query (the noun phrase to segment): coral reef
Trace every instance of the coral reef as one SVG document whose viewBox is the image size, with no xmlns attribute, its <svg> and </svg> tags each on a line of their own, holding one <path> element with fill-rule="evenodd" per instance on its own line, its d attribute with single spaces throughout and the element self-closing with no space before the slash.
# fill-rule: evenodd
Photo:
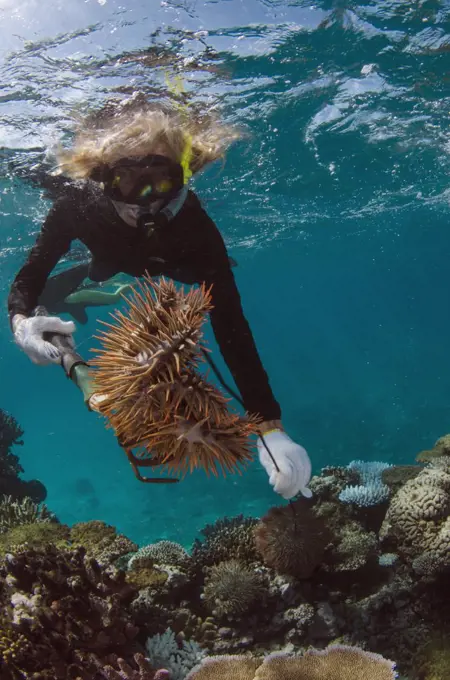
<svg viewBox="0 0 450 680">
<path fill-rule="evenodd" d="M 299 499 L 289 506 L 272 508 L 260 521 L 255 530 L 256 547 L 263 559 L 265 564 L 275 569 L 278 573 L 290 575 L 302 579 L 309 578 L 321 563 L 331 536 L 323 519 L 314 514 L 308 499 Z"/>
<path fill-rule="evenodd" d="M 450 456 L 439 455 L 425 466 L 375 466 L 358 461 L 350 467 L 327 467 L 310 481 L 315 496 L 272 509 L 263 518 L 225 517 L 205 527 L 189 551 L 168 540 L 139 548 L 110 526 L 98 521 L 78 524 L 71 528 L 54 521 L 36 521 L 39 508 L 30 506 L 29 523 L 13 526 L 0 535 L 0 632 L 0 675 L 3 680 L 183 680 L 188 672 L 191 680 L 246 678 L 258 680 L 339 680 L 357 678 L 390 680 L 396 676 L 390 659 L 394 659 L 404 680 L 448 680 L 447 632 L 450 615 L 449 572 Z M 388 501 L 375 507 L 344 503 L 339 498 L 344 488 L 368 481 L 370 474 L 391 488 Z"/>
<path fill-rule="evenodd" d="M 233 618 L 249 611 L 260 599 L 264 594 L 264 585 L 260 574 L 254 570 L 248 568 L 237 560 L 230 560 L 219 563 L 211 568 L 205 581 L 204 596 L 208 609 L 216 616 L 220 618 L 226 616 Z"/>
<path fill-rule="evenodd" d="M 54 545 L 40 551 L 25 547 L 5 556 L 0 568 L 3 603 L 0 626 L 2 643 L 0 647 L 1 655 L 2 680 L 30 677 L 38 679 L 83 678 L 95 666 L 90 653 L 107 666 L 111 655 L 131 661 L 137 649 L 134 643 L 138 630 L 125 610 L 134 593 L 121 574 L 106 573 L 94 560 L 86 558 L 83 549 L 59 550 Z"/>
<path fill-rule="evenodd" d="M 205 348 L 202 342 L 202 327 L 206 314 L 211 308 L 211 297 L 204 287 L 186 293 L 167 280 L 156 283 L 146 276 L 144 282 L 137 284 L 128 303 L 127 316 L 119 312 L 112 314 L 115 324 L 106 324 L 107 328 L 100 337 L 102 349 L 90 364 L 96 368 L 93 374 L 99 412 L 107 417 L 121 443 L 125 448 L 137 475 L 139 466 L 161 466 L 170 474 L 181 476 L 197 468 L 213 474 L 238 471 L 253 458 L 249 435 L 257 431 L 258 419 L 248 415 L 243 417 L 230 411 L 227 398 L 215 387 L 207 382 L 197 369 Z M 135 455 L 130 450 L 134 448 L 139 449 Z"/>
</svg>

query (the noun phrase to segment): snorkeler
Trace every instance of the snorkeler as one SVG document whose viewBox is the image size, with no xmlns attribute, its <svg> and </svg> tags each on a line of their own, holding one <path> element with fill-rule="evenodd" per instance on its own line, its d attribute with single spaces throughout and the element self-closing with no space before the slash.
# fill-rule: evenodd
<svg viewBox="0 0 450 680">
<path fill-rule="evenodd" d="M 148 105 L 88 118 L 76 137 L 72 149 L 59 152 L 59 171 L 78 181 L 77 189 L 57 199 L 48 214 L 35 244 L 13 282 L 8 299 L 9 317 L 15 341 L 35 364 L 60 363 L 62 358 L 57 348 L 46 339 L 48 333 L 63 334 L 73 342 L 74 323 L 54 316 L 33 316 L 54 267 L 69 250 L 72 242 L 79 239 L 92 254 L 92 260 L 82 273 L 95 282 L 107 281 L 121 272 L 133 276 L 165 276 L 186 284 L 202 283 L 211 288 L 213 309 L 210 313 L 211 324 L 221 352 L 241 394 L 245 409 L 263 419 L 257 444 L 259 458 L 275 491 L 288 500 L 299 493 L 309 497 L 312 493 L 307 487 L 312 472 L 308 453 L 287 435 L 282 426 L 280 407 L 273 394 L 242 307 L 240 297 L 224 242 L 218 228 L 202 207 L 198 198 L 188 186 L 190 176 L 223 155 L 228 144 L 239 135 L 232 129 L 211 121 L 197 121 L 178 112 Z"/>
</svg>

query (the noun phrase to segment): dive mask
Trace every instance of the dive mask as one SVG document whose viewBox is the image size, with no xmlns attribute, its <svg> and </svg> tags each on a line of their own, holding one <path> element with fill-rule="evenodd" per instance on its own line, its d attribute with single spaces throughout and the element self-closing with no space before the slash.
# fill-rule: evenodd
<svg viewBox="0 0 450 680">
<path fill-rule="evenodd" d="M 140 159 L 126 158 L 119 160 L 112 168 L 106 167 L 99 170 L 92 179 L 102 182 L 105 195 L 115 201 L 146 207 L 156 201 L 163 200 L 166 204 L 174 198 L 184 186 L 184 173 L 181 165 L 162 155 L 152 154 Z"/>
</svg>

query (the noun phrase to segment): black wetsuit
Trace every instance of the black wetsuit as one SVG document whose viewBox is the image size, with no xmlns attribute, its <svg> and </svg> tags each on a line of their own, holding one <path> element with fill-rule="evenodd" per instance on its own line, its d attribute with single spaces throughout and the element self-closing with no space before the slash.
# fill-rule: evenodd
<svg viewBox="0 0 450 680">
<path fill-rule="evenodd" d="M 240 297 L 223 240 L 215 224 L 203 209 L 196 195 L 190 191 L 180 212 L 170 223 L 148 235 L 126 224 L 118 215 L 111 201 L 88 183 L 84 188 L 75 190 L 56 200 L 46 219 L 41 232 L 24 265 L 18 273 L 12 285 L 8 301 L 10 320 L 16 314 L 31 315 L 53 268 L 69 249 L 72 241 L 79 239 L 91 251 L 93 258 L 93 273 L 90 278 L 101 280 L 119 272 L 139 277 L 147 271 L 150 276 L 166 276 L 182 283 L 204 283 L 208 286 L 212 285 L 212 303 L 214 307 L 210 315 L 213 330 L 222 354 L 239 389 L 246 409 L 268 420 L 281 418 L 280 408 L 272 393 L 267 376 L 260 359 L 249 326 L 242 309 Z"/>
</svg>

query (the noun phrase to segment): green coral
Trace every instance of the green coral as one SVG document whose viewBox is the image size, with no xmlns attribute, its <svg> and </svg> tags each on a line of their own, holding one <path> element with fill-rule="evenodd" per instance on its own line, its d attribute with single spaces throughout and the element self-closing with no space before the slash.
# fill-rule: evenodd
<svg viewBox="0 0 450 680">
<path fill-rule="evenodd" d="M 71 539 L 72 543 L 75 547 L 82 546 L 86 551 L 89 556 L 94 557 L 100 564 L 111 564 L 121 557 L 129 553 L 133 553 L 138 550 L 138 546 L 122 534 L 118 534 L 114 527 L 98 520 L 78 523 L 71 528 Z"/>
<path fill-rule="evenodd" d="M 151 563 L 143 564 L 141 563 L 126 572 L 126 581 L 135 587 L 139 590 L 149 587 L 155 587 L 163 585 L 168 580 L 168 574 L 155 568 Z"/>
<path fill-rule="evenodd" d="M 54 522 L 44 522 L 40 523 L 34 523 L 15 526 L 6 533 L 0 535 L 0 556 L 13 550 L 19 546 L 25 545 L 38 549 L 50 545 L 55 545 L 59 547 L 68 546 L 70 535 L 70 530 L 68 526 Z"/>
</svg>

